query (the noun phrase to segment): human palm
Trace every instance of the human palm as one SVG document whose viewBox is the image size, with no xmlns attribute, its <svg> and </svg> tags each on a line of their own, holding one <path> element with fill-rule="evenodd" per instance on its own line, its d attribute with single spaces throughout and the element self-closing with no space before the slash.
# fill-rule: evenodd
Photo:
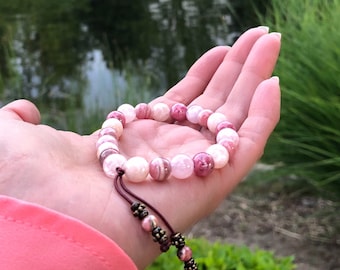
<svg viewBox="0 0 340 270">
<path fill-rule="evenodd" d="M 268 79 L 272 73 L 279 53 L 280 41 L 278 34 L 267 34 L 265 28 L 254 28 L 243 34 L 233 47 L 216 47 L 205 54 L 192 66 L 185 78 L 163 96 L 153 100 L 151 105 L 161 101 L 170 105 L 179 102 L 189 105 L 193 104 L 225 114 L 228 120 L 235 125 L 240 137 L 238 148 L 232 155 L 226 168 L 215 170 L 209 177 L 203 178 L 194 176 L 183 180 L 171 178 L 161 183 L 149 181 L 138 184 L 127 183 L 130 189 L 154 206 L 165 215 L 176 230 L 183 231 L 215 209 L 221 201 L 240 181 L 246 175 L 262 154 L 266 141 L 279 119 L 280 99 L 278 80 L 274 78 Z M 58 131 L 50 127 L 38 124 L 40 120 L 39 112 L 30 102 L 20 100 L 3 107 L 0 112 L 0 129 L 4 131 L 0 135 L 0 146 L 2 153 L 0 160 L 1 175 L 0 180 L 0 194 L 11 196 L 42 205 L 85 222 L 108 236 L 121 246 L 141 269 L 149 263 L 158 255 L 158 247 L 152 243 L 148 235 L 138 229 L 138 224 L 130 214 L 128 205 L 114 190 L 112 180 L 105 176 L 96 157 L 95 143 L 98 137 L 96 133 L 86 136 L 81 136 L 72 132 Z M 211 134 L 192 125 L 159 122 L 152 120 L 139 120 L 128 124 L 119 142 L 120 151 L 127 156 L 142 156 L 149 160 L 157 156 L 171 157 L 179 153 L 194 154 L 205 150 L 213 141 Z"/>
</svg>

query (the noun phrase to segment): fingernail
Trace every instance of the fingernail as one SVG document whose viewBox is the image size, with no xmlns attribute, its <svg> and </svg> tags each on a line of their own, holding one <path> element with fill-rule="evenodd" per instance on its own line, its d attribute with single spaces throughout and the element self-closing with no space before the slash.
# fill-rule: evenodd
<svg viewBox="0 0 340 270">
<path fill-rule="evenodd" d="M 278 85 L 280 81 L 280 80 L 278 76 L 272 76 L 271 79 L 272 80 L 276 82 Z"/>
<path fill-rule="evenodd" d="M 269 31 L 269 27 L 267 26 L 260 26 L 257 28 L 261 29 L 266 33 L 270 32 Z"/>
<path fill-rule="evenodd" d="M 278 39 L 279 40 L 281 40 L 281 33 L 277 32 L 271 32 L 270 35 L 276 36 Z"/>
</svg>

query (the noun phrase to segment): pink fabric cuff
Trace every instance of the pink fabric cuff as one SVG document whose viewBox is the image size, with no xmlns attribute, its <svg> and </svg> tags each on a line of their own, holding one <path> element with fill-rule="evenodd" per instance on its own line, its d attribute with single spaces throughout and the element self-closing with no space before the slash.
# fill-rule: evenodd
<svg viewBox="0 0 340 270">
<path fill-rule="evenodd" d="M 95 230 L 91 227 L 73 218 L 40 206 L 8 197 L 0 195 L 0 269 L 13 270 L 32 269 L 36 270 L 49 269 L 47 270 L 59 269 L 104 270 L 113 269 L 136 270 L 137 268 L 129 257 L 124 253 L 122 249 L 106 236 Z"/>
</svg>

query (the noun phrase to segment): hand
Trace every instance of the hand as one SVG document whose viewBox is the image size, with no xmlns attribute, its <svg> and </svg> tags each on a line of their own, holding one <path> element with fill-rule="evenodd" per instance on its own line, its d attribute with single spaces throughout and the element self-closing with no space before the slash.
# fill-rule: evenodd
<svg viewBox="0 0 340 270">
<path fill-rule="evenodd" d="M 191 68 L 185 78 L 172 88 L 165 95 L 154 100 L 150 103 L 164 102 L 170 105 L 179 102 L 189 105 L 194 104 L 225 114 L 228 120 L 236 126 L 240 137 L 240 144 L 225 168 L 216 170 L 206 179 L 193 176 L 186 180 L 171 179 L 163 183 L 153 182 L 145 182 L 141 184 L 128 184 L 130 189 L 154 206 L 164 215 L 177 231 L 182 232 L 214 210 L 219 204 L 245 176 L 261 156 L 268 138 L 279 120 L 280 106 L 280 93 L 278 79 L 271 77 L 280 49 L 280 36 L 276 33 L 268 34 L 266 28 L 258 27 L 245 32 L 232 47 L 216 47 L 204 54 Z M 95 145 L 98 135 L 81 136 L 71 132 L 59 131 L 44 125 L 39 125 L 40 119 L 39 112 L 33 104 L 23 99 L 4 106 L 0 111 L 0 148 L 2 152 L 0 159 L 0 194 L 6 195 L 42 205 L 76 218 L 90 225 L 110 237 L 127 252 L 140 269 L 153 261 L 159 253 L 159 246 L 151 241 L 150 235 L 145 233 L 140 229 L 139 222 L 132 216 L 128 205 L 113 188 L 112 180 L 105 176 L 97 159 Z M 122 153 L 128 157 L 135 156 L 153 157 L 158 156 L 170 157 L 179 153 L 198 153 L 213 142 L 198 130 L 187 126 L 162 123 L 150 120 L 140 120 L 129 124 L 125 129 L 119 145 Z"/>
</svg>

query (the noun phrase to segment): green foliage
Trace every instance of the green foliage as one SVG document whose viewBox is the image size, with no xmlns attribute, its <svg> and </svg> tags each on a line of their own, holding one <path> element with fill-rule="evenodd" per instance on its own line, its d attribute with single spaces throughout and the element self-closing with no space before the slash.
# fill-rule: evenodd
<svg viewBox="0 0 340 270">
<path fill-rule="evenodd" d="M 340 11 L 340 2 L 333 0 L 324 1 L 314 0 L 289 0 L 285 1 L 279 0 L 271 0 L 272 8 L 266 16 L 262 18 L 262 23 L 270 26 L 272 31 L 282 32 L 282 50 L 275 73 L 279 75 L 282 92 L 282 109 L 281 120 L 269 143 L 265 157 L 265 161 L 276 162 L 282 162 L 284 166 L 278 167 L 276 174 L 295 176 L 293 179 L 304 179 L 303 186 L 311 191 L 316 189 L 324 193 L 333 190 L 339 193 L 340 181 L 340 94 L 340 36 L 338 18 Z"/>
<path fill-rule="evenodd" d="M 223 244 L 218 242 L 210 243 L 206 240 L 202 239 L 191 239 L 187 241 L 189 246 L 193 251 L 194 257 L 198 265 L 199 269 L 206 270 L 204 269 L 215 270 L 269 270 L 267 269 L 276 270 L 290 270 L 295 269 L 293 262 L 293 257 L 277 258 L 270 252 L 258 249 L 253 251 L 246 247 L 234 246 L 235 245 Z M 147 268 L 147 270 L 175 270 L 182 269 L 183 265 L 177 258 L 175 254 L 173 254 L 175 249 L 171 249 L 170 251 L 161 255 L 152 265 Z"/>
</svg>

